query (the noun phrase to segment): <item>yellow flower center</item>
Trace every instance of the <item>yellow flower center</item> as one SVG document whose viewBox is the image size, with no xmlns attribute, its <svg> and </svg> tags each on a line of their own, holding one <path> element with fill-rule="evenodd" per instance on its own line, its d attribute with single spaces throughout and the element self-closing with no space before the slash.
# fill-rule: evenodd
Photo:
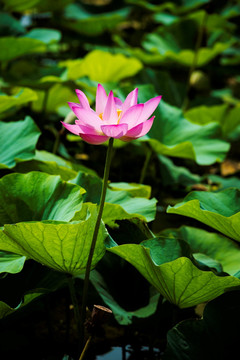
<svg viewBox="0 0 240 360">
<path fill-rule="evenodd" d="M 118 124 L 121 118 L 122 112 L 122 110 L 118 109 L 117 109 L 118 120 L 117 122 Z M 101 113 L 98 115 L 101 120 L 103 120 L 103 113 Z"/>
</svg>

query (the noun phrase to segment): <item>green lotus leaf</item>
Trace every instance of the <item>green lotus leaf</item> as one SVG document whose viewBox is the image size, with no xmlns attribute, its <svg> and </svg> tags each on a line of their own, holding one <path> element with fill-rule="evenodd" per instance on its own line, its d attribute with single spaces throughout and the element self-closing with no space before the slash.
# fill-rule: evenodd
<svg viewBox="0 0 240 360">
<path fill-rule="evenodd" d="M 115 191 L 119 191 L 123 190 L 129 192 L 129 194 L 133 196 L 133 197 L 137 197 L 150 198 L 151 194 L 151 187 L 147 185 L 139 184 L 135 183 L 115 182 L 113 184 L 113 182 L 109 184 L 110 189 L 114 190 Z"/>
<path fill-rule="evenodd" d="M 63 26 L 75 31 L 78 33 L 93 36 L 99 35 L 108 30 L 115 29 L 117 24 L 125 20 L 128 15 L 130 11 L 130 8 L 124 8 L 114 11 L 103 13 L 98 14 L 89 12 L 83 7 L 79 3 L 71 4 L 66 7 L 64 16 L 65 18 L 62 23 Z"/>
<path fill-rule="evenodd" d="M 60 176 L 51 176 L 47 174 L 38 172 L 32 172 L 27 174 L 22 174 L 14 173 L 3 177 L 0 181 L 0 194 L 1 198 L 0 209 L 0 224 L 12 224 L 17 222 L 28 221 L 55 220 L 66 221 L 70 221 L 74 214 L 82 207 L 82 194 L 86 191 L 78 186 L 61 181 Z"/>
<path fill-rule="evenodd" d="M 108 250 L 130 262 L 136 268 L 167 300 L 181 308 L 191 307 L 203 302 L 213 299 L 225 292 L 226 290 L 240 285 L 240 280 L 231 276 L 217 276 L 211 271 L 204 271 L 195 266 L 188 257 L 182 256 L 174 260 L 170 261 L 171 256 L 167 253 L 166 262 L 163 254 L 159 259 L 159 254 L 161 254 L 161 241 L 157 247 L 157 240 L 153 241 L 154 246 L 152 246 L 149 239 L 147 248 L 143 245 L 129 244 L 112 247 Z M 174 252 L 173 257 L 176 257 L 178 252 Z"/>
<path fill-rule="evenodd" d="M 235 106 L 234 108 L 230 108 L 226 103 L 222 105 L 218 105 L 209 107 L 210 106 L 204 106 L 196 107 L 187 111 L 185 114 L 186 118 L 192 122 L 198 124 L 206 124 L 212 122 L 217 122 L 221 126 L 222 132 L 225 137 L 232 133 L 240 124 L 240 106 Z"/>
<path fill-rule="evenodd" d="M 40 131 L 34 122 L 30 117 L 26 117 L 25 120 L 14 122 L 0 122 L 0 168 L 13 168 L 17 161 L 21 161 L 26 160 L 33 158 L 36 144 L 40 135 Z"/>
<path fill-rule="evenodd" d="M 73 275 L 77 275 L 85 272 L 86 267 L 97 216 L 97 207 L 93 205 L 89 205 L 87 211 L 82 211 L 81 215 L 81 220 L 77 222 L 64 223 L 55 221 L 31 222 L 23 222 L 4 226 L 3 230 L 0 231 L 0 250 L 11 252 L 20 255 L 25 256 L 38 262 L 55 270 Z M 92 262 L 92 269 L 102 257 L 105 252 L 105 247 L 104 242 L 108 234 L 102 222 L 101 224 Z"/>
<path fill-rule="evenodd" d="M 42 53 L 46 51 L 46 45 L 41 41 L 34 39 L 22 37 L 16 38 L 18 37 L 3 37 L 1 38 L 0 39 L 0 46 L 1 50 L 0 55 L 0 61 L 9 61 L 18 58 L 22 56 L 31 54 L 36 53 Z"/>
<path fill-rule="evenodd" d="M 66 78 L 72 80 L 76 80 L 82 77 L 87 76 L 91 79 L 102 83 L 107 82 L 118 82 L 123 79 L 128 77 L 133 76 L 141 70 L 143 66 L 139 60 L 132 57 L 127 57 L 121 54 L 112 54 L 104 51 L 98 50 L 93 50 L 86 55 L 82 60 L 68 60 L 62 63 L 63 66 L 66 66 L 67 70 Z M 97 61 L 98 66 L 95 65 Z"/>
<path fill-rule="evenodd" d="M 59 42 L 61 38 L 61 32 L 57 30 L 53 29 L 41 28 L 34 28 L 25 35 L 26 38 L 36 39 L 41 41 L 46 44 L 49 44 Z"/>
<path fill-rule="evenodd" d="M 14 107 L 29 103 L 29 102 L 34 101 L 38 99 L 37 94 L 35 91 L 29 88 L 15 88 L 14 91 L 14 95 L 0 95 L 0 112 L 3 112 L 13 107 Z"/>
<path fill-rule="evenodd" d="M 192 227 L 183 226 L 178 229 L 168 229 L 161 232 L 159 236 L 176 238 L 177 239 L 181 239 L 187 242 L 190 247 L 194 257 L 201 262 L 205 263 L 203 258 L 200 259 L 200 255 L 204 255 L 213 260 L 218 262 L 221 266 L 223 271 L 231 275 L 236 274 L 240 269 L 240 247 L 233 241 L 220 234 L 214 233 L 209 232 L 205 230 Z M 206 264 L 208 266 L 210 265 Z"/>
<path fill-rule="evenodd" d="M 156 117 L 152 127 L 148 134 L 139 141 L 148 141 L 152 147 L 158 154 L 184 158 L 195 160 L 199 164 L 204 165 L 208 165 L 213 163 L 222 161 L 226 155 L 230 147 L 230 144 L 220 139 L 219 136 L 220 128 L 218 124 L 211 123 L 204 126 L 194 124 L 185 119 L 182 111 L 178 108 L 170 105 L 161 100 L 160 104 L 155 112 Z M 139 102 L 143 102 L 156 95 L 150 85 L 139 87 Z"/>
<path fill-rule="evenodd" d="M 21 271 L 24 265 L 26 258 L 26 257 L 2 251 L 0 251 L 0 273 L 9 273 L 13 274 L 17 273 Z"/>
<path fill-rule="evenodd" d="M 240 189 L 229 188 L 220 192 L 213 193 L 207 192 L 191 192 L 184 200 L 184 201 L 172 207 L 168 206 L 167 212 L 187 216 L 193 218 L 217 230 L 227 236 L 235 240 L 240 241 Z"/>
<path fill-rule="evenodd" d="M 50 175 L 60 175 L 62 179 L 66 181 L 72 179 L 76 177 L 79 171 L 83 171 L 96 176 L 95 171 L 80 164 L 73 163 L 64 159 L 59 156 L 55 155 L 52 153 L 42 150 L 40 151 L 36 150 L 35 155 L 32 160 L 22 162 L 18 162 L 12 170 L 19 173 L 27 173 L 31 171 L 37 171 L 44 172 Z"/>
<path fill-rule="evenodd" d="M 136 217 L 148 222 L 154 220 L 156 212 L 156 198 L 148 199 L 144 197 L 133 197 L 129 191 L 121 190 L 113 190 L 108 187 L 106 196 L 103 214 L 103 221 L 109 225 L 114 225 L 114 221 L 117 220 L 130 219 Z M 99 203 L 100 199 L 101 190 L 102 184 L 102 180 L 99 178 L 83 172 L 79 172 L 76 179 L 71 180 L 71 182 L 78 184 L 86 190 L 86 194 L 84 196 L 84 201 L 87 202 Z M 77 212 L 73 220 L 78 220 L 78 215 Z M 128 187 L 132 185 L 126 184 L 125 187 Z M 144 192 L 141 193 L 145 195 L 145 190 Z"/>
</svg>

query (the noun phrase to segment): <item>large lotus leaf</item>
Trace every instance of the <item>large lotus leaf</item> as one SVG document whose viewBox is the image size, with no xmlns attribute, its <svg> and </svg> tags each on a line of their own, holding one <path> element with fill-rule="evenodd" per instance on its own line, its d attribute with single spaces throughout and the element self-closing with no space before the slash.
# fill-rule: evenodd
<svg viewBox="0 0 240 360">
<path fill-rule="evenodd" d="M 23 173 L 27 173 L 31 171 L 39 171 L 47 173 L 51 175 L 60 175 L 62 180 L 66 180 L 72 179 L 76 177 L 79 171 L 83 171 L 93 175 L 97 175 L 93 170 L 88 168 L 83 165 L 70 162 L 54 154 L 43 150 L 41 151 L 36 150 L 35 155 L 32 160 L 17 163 L 15 167 L 12 170 L 15 172 Z"/>
<path fill-rule="evenodd" d="M 163 358 L 165 360 L 181 360 L 204 359 L 222 359 L 235 358 L 238 351 L 238 338 L 240 315 L 240 307 L 239 303 L 240 299 L 240 290 L 236 291 L 232 291 L 222 295 L 207 304 L 204 310 L 202 319 L 189 319 L 181 322 L 172 328 L 167 335 L 167 348 Z"/>
<path fill-rule="evenodd" d="M 181 239 L 187 242 L 190 247 L 194 257 L 198 260 L 200 260 L 200 255 L 205 255 L 211 259 L 221 264 L 223 271 L 231 275 L 236 274 L 240 269 L 240 247 L 234 242 L 224 236 L 220 234 L 208 232 L 206 230 L 190 227 L 184 226 L 178 229 L 168 229 L 161 232 L 158 236 L 166 236 L 173 237 L 177 239 Z"/>
<path fill-rule="evenodd" d="M 0 122 L 0 168 L 11 168 L 15 165 L 17 160 L 27 160 L 33 158 L 36 144 L 40 135 L 40 131 L 34 122 L 30 117 L 27 117 L 22 121 L 4 123 L 6 122 Z"/>
<path fill-rule="evenodd" d="M 17 273 L 21 271 L 24 265 L 26 258 L 25 256 L 18 255 L 2 251 L 0 251 L 0 273 L 10 273 L 12 274 Z"/>
<path fill-rule="evenodd" d="M 65 8 L 65 12 L 64 16 L 65 18 L 62 23 L 63 26 L 73 30 L 81 34 L 84 34 L 92 36 L 101 35 L 104 31 L 114 29 L 118 23 L 125 20 L 131 10 L 128 8 L 123 8 L 115 11 L 103 13 L 91 13 L 86 10 L 79 4 L 71 4 Z"/>
<path fill-rule="evenodd" d="M 0 211 L 0 224 L 10 224 L 23 221 L 57 220 L 64 221 L 70 221 L 76 211 L 80 210 L 82 205 L 82 195 L 85 191 L 78 186 L 61 181 L 60 176 L 51 176 L 47 174 L 38 172 L 32 172 L 27 174 L 22 174 L 14 173 L 3 177 L 0 181 L 0 192 L 1 196 Z"/>
<path fill-rule="evenodd" d="M 173 41 L 173 36 L 166 40 L 166 35 L 164 30 L 164 35 L 156 34 L 148 34 L 142 46 L 150 53 L 143 53 L 139 48 L 138 54 L 133 50 L 133 54 L 145 63 L 151 64 L 154 60 L 154 63 L 164 63 L 171 62 L 180 64 L 186 66 L 190 67 L 193 63 L 195 58 L 195 50 L 187 49 L 180 49 L 179 44 Z M 228 43 L 215 43 L 212 48 L 201 48 L 198 50 L 197 61 L 197 66 L 202 67 L 208 63 L 218 55 L 228 48 L 232 44 Z M 150 55 L 151 53 L 152 61 Z"/>
<path fill-rule="evenodd" d="M 142 245 L 129 244 L 112 247 L 108 250 L 130 262 L 164 297 L 172 303 L 182 308 L 190 307 L 215 298 L 225 292 L 226 290 L 240 285 L 240 280 L 231 276 L 217 276 L 211 271 L 203 271 L 196 267 L 188 257 L 181 257 L 169 262 L 170 255 L 166 253 L 166 262 L 162 263 L 164 259 L 164 254 L 160 258 L 160 265 L 157 261 L 162 247 L 160 241 L 158 247 L 155 239 L 153 247 L 148 240 L 148 248 Z M 173 257 L 176 257 L 177 252 L 174 252 Z"/>
<path fill-rule="evenodd" d="M 155 112 L 156 117 L 152 127 L 147 136 L 146 136 L 139 141 L 148 140 L 153 148 L 158 154 L 191 159 L 202 165 L 208 165 L 218 161 L 222 161 L 230 147 L 230 144 L 220 139 L 219 136 L 220 128 L 218 124 L 209 124 L 202 126 L 194 124 L 185 119 L 181 110 L 168 104 L 161 100 L 160 104 Z M 139 87 L 139 102 L 144 102 L 148 99 L 156 95 L 152 87 L 148 85 L 146 86 Z"/>
<path fill-rule="evenodd" d="M 34 53 L 41 53 L 46 51 L 46 45 L 41 41 L 34 39 L 22 37 L 17 38 L 13 37 L 4 37 L 0 38 L 0 50 L 1 48 L 0 57 L 0 61 L 9 61 L 25 55 L 33 54 Z"/>
<path fill-rule="evenodd" d="M 13 107 L 18 106 L 29 103 L 29 102 L 37 100 L 37 93 L 33 90 L 29 88 L 16 88 L 13 95 L 0 95 L 0 112 L 3 112 Z"/>
<path fill-rule="evenodd" d="M 206 124 L 212 122 L 216 122 L 220 124 L 222 130 L 223 136 L 227 136 L 233 132 L 240 124 L 240 105 L 233 108 L 230 108 L 225 104 L 219 105 L 208 107 L 210 106 L 204 106 L 196 107 L 187 111 L 185 115 L 187 119 L 196 124 Z"/>
<path fill-rule="evenodd" d="M 0 231 L 0 250 L 12 252 L 34 260 L 55 270 L 73 275 L 77 275 L 85 272 L 86 267 L 97 216 L 97 207 L 93 205 L 89 205 L 87 210 L 82 211 L 80 221 L 67 223 L 54 221 L 36 222 L 25 222 L 9 225 L 5 225 L 2 231 Z M 94 267 L 103 256 L 105 252 L 105 247 L 104 242 L 107 236 L 107 232 L 102 222 L 101 224 L 91 266 Z"/>
<path fill-rule="evenodd" d="M 210 226 L 229 237 L 234 239 L 240 242 L 240 190 L 231 188 L 215 193 L 205 192 L 191 192 L 184 200 L 184 201 L 172 207 L 168 206 L 167 212 L 170 213 L 182 215 L 190 217 L 202 222 Z"/>
<path fill-rule="evenodd" d="M 72 80 L 76 80 L 82 77 L 87 76 L 92 80 L 100 82 L 118 82 L 123 79 L 129 77 L 133 76 L 141 70 L 143 66 L 139 60 L 135 58 L 131 57 L 127 57 L 121 54 L 113 54 L 103 51 L 99 50 L 95 50 L 90 52 L 81 60 L 67 60 L 61 64 L 67 67 L 67 71 L 66 78 Z"/>
<path fill-rule="evenodd" d="M 119 220 L 128 219 L 136 217 L 148 222 L 154 220 L 156 212 L 156 198 L 148 199 L 144 197 L 133 197 L 128 191 L 120 190 L 112 190 L 108 187 L 107 191 L 104 209 L 103 214 L 103 221 L 112 226 L 115 220 Z M 83 172 L 79 172 L 76 179 L 71 180 L 71 182 L 78 184 L 86 190 L 86 194 L 84 196 L 84 201 L 88 202 L 99 203 L 101 194 L 102 180 L 99 178 Z M 78 220 L 78 215 L 77 213 L 73 220 Z"/>
<path fill-rule="evenodd" d="M 25 35 L 25 37 L 39 40 L 46 44 L 49 44 L 59 42 L 61 38 L 61 32 L 57 30 L 53 29 L 41 28 L 34 28 Z"/>
<path fill-rule="evenodd" d="M 148 185 L 139 184 L 135 183 L 115 182 L 111 182 L 109 185 L 110 189 L 114 190 L 115 191 L 119 191 L 123 190 L 129 192 L 129 194 L 135 197 L 137 197 L 150 198 L 151 194 L 151 187 Z"/>
</svg>

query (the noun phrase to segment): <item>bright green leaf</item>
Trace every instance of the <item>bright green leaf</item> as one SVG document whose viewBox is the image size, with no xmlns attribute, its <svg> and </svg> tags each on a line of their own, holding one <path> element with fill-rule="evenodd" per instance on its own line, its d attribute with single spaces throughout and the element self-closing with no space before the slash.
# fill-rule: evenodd
<svg viewBox="0 0 240 360">
<path fill-rule="evenodd" d="M 20 57 L 26 55 L 30 55 L 34 53 L 41 53 L 46 51 L 46 45 L 41 41 L 34 39 L 22 37 L 17 38 L 13 37 L 3 37 L 1 38 L 0 39 L 0 50 L 1 48 L 0 57 L 0 61 L 9 61 Z"/>
<path fill-rule="evenodd" d="M 34 101 L 38 99 L 37 94 L 35 91 L 29 88 L 14 88 L 13 90 L 14 94 L 12 95 L 0 95 L 0 112 L 3 112 L 13 107 L 18 106 L 29 103 L 29 102 Z"/>
<path fill-rule="evenodd" d="M 27 160 L 33 158 L 36 144 L 40 135 L 40 132 L 38 128 L 30 117 L 27 117 L 22 121 L 4 123 L 6 122 L 0 122 L 0 168 L 13 168 L 17 161 Z"/>
<path fill-rule="evenodd" d="M 25 35 L 26 38 L 29 38 L 39 40 L 46 44 L 46 45 L 52 43 L 59 42 L 61 38 L 61 32 L 57 30 L 53 29 L 41 28 L 34 28 Z"/>
<path fill-rule="evenodd" d="M 190 227 L 183 226 L 179 229 L 169 229 L 165 230 L 158 235 L 163 236 L 167 236 L 172 237 L 186 241 L 189 245 L 194 257 L 197 253 L 197 260 L 200 260 L 199 254 L 205 255 L 221 264 L 223 271 L 231 275 L 236 274 L 240 269 L 240 249 L 238 245 L 234 242 L 224 236 L 220 234 L 208 232 L 206 230 Z"/>
<path fill-rule="evenodd" d="M 203 302 L 211 300 L 225 292 L 226 290 L 240 285 L 240 280 L 231 276 L 226 276 L 224 277 L 215 275 L 212 271 L 203 271 L 196 267 L 188 257 L 181 257 L 169 262 L 163 263 L 159 265 L 156 261 L 158 257 L 155 255 L 156 249 L 151 248 L 152 256 L 150 254 L 150 249 L 143 246 L 144 245 L 127 244 L 125 245 L 116 246 L 108 250 L 120 256 L 132 264 L 167 300 L 181 308 L 191 307 Z"/>
<path fill-rule="evenodd" d="M 210 226 L 229 237 L 234 239 L 240 242 L 240 190 L 231 188 L 215 193 L 205 192 L 191 192 L 184 200 L 184 201 L 172 207 L 168 207 L 167 212 L 170 213 L 182 215 L 190 217 Z"/>
<path fill-rule="evenodd" d="M 97 206 L 91 205 L 82 217 L 80 221 L 75 223 L 47 222 L 25 222 L 9 225 L 5 225 L 2 231 L 0 231 L 0 249 L 25 256 L 38 262 L 55 270 L 73 275 L 77 275 L 85 272 L 93 234 L 97 216 Z M 108 235 L 102 222 L 100 228 L 91 266 L 94 267 L 103 256 L 105 252 L 105 248 L 104 241 Z"/>
<path fill-rule="evenodd" d="M 53 220 L 70 221 L 77 210 L 81 209 L 82 203 L 82 195 L 85 191 L 78 186 L 61 181 L 60 176 L 51 176 L 44 173 L 36 172 L 32 172 L 27 174 L 22 174 L 14 173 L 3 177 L 0 181 L 0 192 L 1 196 L 0 213 L 0 224 L 10 224 L 23 221 Z"/>
<path fill-rule="evenodd" d="M 25 256 L 20 256 L 15 254 L 2 251 L 0 251 L 0 273 L 9 273 L 13 274 L 17 273 L 21 271 L 24 265 L 26 258 Z"/>
<path fill-rule="evenodd" d="M 127 57 L 121 54 L 113 54 L 99 50 L 95 50 L 90 52 L 81 60 L 68 60 L 61 64 L 67 67 L 67 78 L 71 80 L 75 80 L 82 77 L 87 76 L 91 79 L 102 83 L 107 82 L 118 82 L 123 79 L 129 77 L 133 76 L 137 73 L 142 69 L 142 65 L 140 61 L 132 57 Z"/>
</svg>

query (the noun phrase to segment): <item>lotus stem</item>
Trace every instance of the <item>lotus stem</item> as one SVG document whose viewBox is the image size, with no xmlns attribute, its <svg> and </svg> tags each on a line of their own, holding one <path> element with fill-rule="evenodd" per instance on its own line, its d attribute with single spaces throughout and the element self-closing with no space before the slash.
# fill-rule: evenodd
<svg viewBox="0 0 240 360">
<path fill-rule="evenodd" d="M 103 181 L 100 200 L 97 218 L 92 239 L 91 246 L 88 258 L 85 275 L 84 281 L 82 301 L 81 318 L 81 329 L 80 333 L 81 335 L 80 340 L 83 344 L 84 338 L 84 326 L 86 315 L 86 306 L 88 293 L 89 281 L 92 260 L 96 243 L 102 216 L 105 200 L 108 182 L 110 168 L 112 156 L 112 152 L 114 139 L 110 137 L 109 141 L 104 171 Z"/>
</svg>

